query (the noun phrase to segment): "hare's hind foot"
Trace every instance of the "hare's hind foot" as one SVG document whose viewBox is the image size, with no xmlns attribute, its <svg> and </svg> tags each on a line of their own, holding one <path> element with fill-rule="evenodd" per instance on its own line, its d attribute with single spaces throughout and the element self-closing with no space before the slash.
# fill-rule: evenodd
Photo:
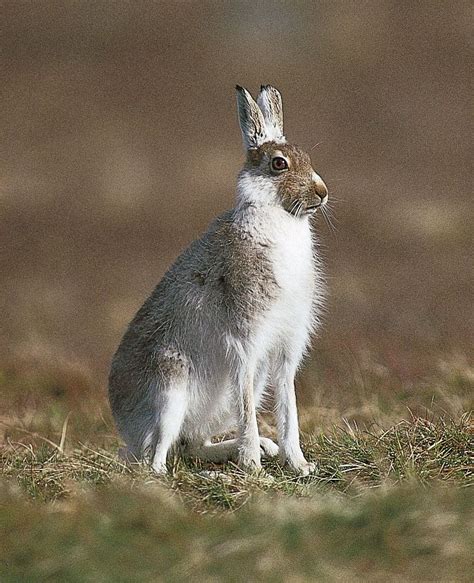
<svg viewBox="0 0 474 583">
<path fill-rule="evenodd" d="M 188 456 L 196 457 L 204 461 L 215 463 L 225 463 L 229 461 L 237 461 L 239 457 L 239 444 L 237 439 L 230 439 L 215 443 L 206 442 L 200 445 L 189 445 L 186 451 Z M 279 452 L 278 445 L 268 438 L 264 437 L 260 437 L 260 450 L 263 457 L 276 457 Z"/>
<path fill-rule="evenodd" d="M 269 438 L 264 437 L 260 437 L 260 445 L 261 453 L 263 458 L 268 458 L 277 457 L 279 454 L 279 446 L 273 441 Z"/>
</svg>

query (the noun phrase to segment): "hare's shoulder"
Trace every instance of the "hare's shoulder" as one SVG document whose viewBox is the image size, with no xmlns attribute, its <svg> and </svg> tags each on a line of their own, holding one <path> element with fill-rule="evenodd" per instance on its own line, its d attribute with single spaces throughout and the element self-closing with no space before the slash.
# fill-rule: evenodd
<svg viewBox="0 0 474 583">
<path fill-rule="evenodd" d="M 187 319 L 198 313 L 203 317 L 207 313 L 214 313 L 220 309 L 240 320 L 249 320 L 267 309 L 271 300 L 277 296 L 278 288 L 270 256 L 270 246 L 260 237 L 254 236 L 248 229 L 242 226 L 234 210 L 229 210 L 213 221 L 206 232 L 183 252 L 169 269 L 136 316 L 133 324 L 135 328 L 143 328 L 147 330 L 166 329 L 178 320 Z"/>
<path fill-rule="evenodd" d="M 276 297 L 278 289 L 271 259 L 270 245 L 252 225 L 251 216 L 248 224 L 236 210 L 229 210 L 214 220 L 201 238 L 196 241 L 185 251 L 172 268 L 168 276 L 175 282 L 175 292 L 179 286 L 185 289 L 192 287 L 192 303 L 210 302 L 214 306 L 225 306 L 229 313 L 241 318 L 248 319 L 269 307 L 269 302 Z M 185 294 L 189 303 L 190 294 Z"/>
<path fill-rule="evenodd" d="M 249 226 L 239 213 L 232 209 L 222 214 L 213 221 L 206 232 L 189 246 L 178 258 L 166 275 L 178 281 L 198 279 L 212 281 L 216 278 L 230 285 L 238 287 L 252 283 L 271 284 L 275 281 L 271 258 L 270 243 L 262 237 L 258 230 Z"/>
<path fill-rule="evenodd" d="M 211 254 L 211 265 L 217 270 L 224 288 L 230 295 L 242 294 L 246 300 L 249 295 L 269 298 L 274 296 L 277 286 L 271 258 L 271 244 L 245 224 L 237 213 L 230 211 L 218 219 L 213 226 L 210 244 Z"/>
</svg>

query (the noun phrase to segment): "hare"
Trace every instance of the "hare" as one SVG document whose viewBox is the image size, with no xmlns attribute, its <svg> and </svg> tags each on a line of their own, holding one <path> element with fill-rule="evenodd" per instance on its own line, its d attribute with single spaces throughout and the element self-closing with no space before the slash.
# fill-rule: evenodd
<svg viewBox="0 0 474 583">
<path fill-rule="evenodd" d="M 328 200 L 328 191 L 322 179 L 313 169 L 308 154 L 285 140 L 281 94 L 273 86 L 262 86 L 256 102 L 245 88 L 237 86 L 237 105 L 246 158 L 237 183 L 236 206 L 213 221 L 205 234 L 189 246 L 169 269 L 131 322 L 113 358 L 109 381 L 109 400 L 118 429 L 127 446 L 127 458 L 146 459 L 157 473 L 166 473 L 167 454 L 174 445 L 180 444 L 188 454 L 213 462 L 235 461 L 247 472 L 261 469 L 261 455 L 277 456 L 297 474 L 305 476 L 314 471 L 314 464 L 306 461 L 300 446 L 294 378 L 318 321 L 324 297 L 324 286 L 310 221 L 311 215 Z M 273 389 L 279 445 L 259 435 L 256 413 L 269 386 Z M 237 429 L 237 438 L 212 443 L 213 436 Z"/>
</svg>

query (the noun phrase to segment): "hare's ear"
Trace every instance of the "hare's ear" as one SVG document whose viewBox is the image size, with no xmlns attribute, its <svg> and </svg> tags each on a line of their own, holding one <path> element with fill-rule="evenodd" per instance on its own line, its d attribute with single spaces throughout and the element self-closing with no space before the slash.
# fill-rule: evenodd
<svg viewBox="0 0 474 583">
<path fill-rule="evenodd" d="M 281 95 L 277 89 L 270 85 L 261 86 L 261 90 L 257 99 L 257 103 L 263 114 L 265 123 L 266 131 L 268 139 L 279 142 L 286 142 L 283 131 L 283 111 Z"/>
<path fill-rule="evenodd" d="M 268 141 L 264 117 L 259 107 L 250 94 L 246 89 L 237 85 L 236 87 L 237 93 L 237 104 L 241 131 L 245 148 L 248 149 L 256 148 L 266 141 Z"/>
</svg>

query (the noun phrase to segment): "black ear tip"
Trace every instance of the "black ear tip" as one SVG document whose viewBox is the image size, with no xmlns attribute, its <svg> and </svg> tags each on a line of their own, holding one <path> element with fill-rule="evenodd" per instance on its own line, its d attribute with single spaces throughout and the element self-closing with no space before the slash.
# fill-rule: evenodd
<svg viewBox="0 0 474 583">
<path fill-rule="evenodd" d="M 237 84 L 235 87 L 237 91 L 243 91 L 243 87 Z"/>
</svg>

